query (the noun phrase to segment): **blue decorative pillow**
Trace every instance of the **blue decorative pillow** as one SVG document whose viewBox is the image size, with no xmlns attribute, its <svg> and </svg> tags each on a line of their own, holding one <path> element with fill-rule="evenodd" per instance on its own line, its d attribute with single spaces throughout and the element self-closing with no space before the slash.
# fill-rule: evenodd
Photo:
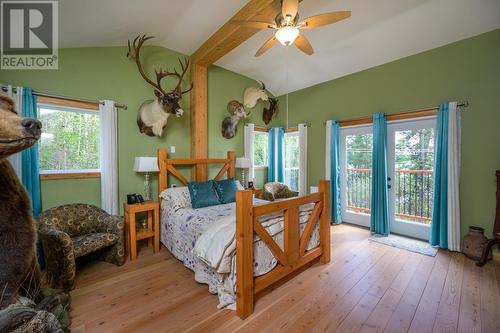
<svg viewBox="0 0 500 333">
<path fill-rule="evenodd" d="M 213 185 L 213 180 L 210 180 L 206 182 L 188 182 L 188 188 L 190 193 L 191 199 L 192 208 L 199 208 L 211 206 L 220 204 L 220 201 L 216 191 Z"/>
<path fill-rule="evenodd" d="M 220 202 L 220 203 L 224 204 L 228 203 L 235 202 L 235 194 L 237 190 L 238 189 L 234 178 L 229 178 L 231 179 L 221 180 L 220 181 L 214 180 L 213 183 L 215 188 L 217 192 Z"/>
</svg>

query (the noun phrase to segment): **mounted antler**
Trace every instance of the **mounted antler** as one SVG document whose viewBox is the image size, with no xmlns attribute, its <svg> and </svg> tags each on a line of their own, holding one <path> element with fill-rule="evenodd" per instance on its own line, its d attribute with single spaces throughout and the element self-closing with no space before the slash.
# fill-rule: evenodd
<svg viewBox="0 0 500 333">
<path fill-rule="evenodd" d="M 182 95 L 194 89 L 192 82 L 189 89 L 183 91 L 181 87 L 183 79 L 189 67 L 189 58 L 184 61 L 178 58 L 181 68 L 181 74 L 174 67 L 174 71 L 164 70 L 161 68 L 155 70 L 156 82 L 151 79 L 146 75 L 140 59 L 140 52 L 143 45 L 147 40 L 154 38 L 153 36 L 139 35 L 132 42 L 128 41 L 128 50 L 127 57 L 135 61 L 140 74 L 145 81 L 155 89 L 156 100 L 144 102 L 139 109 L 137 122 L 142 133 L 152 136 L 161 136 L 163 128 L 166 126 L 167 120 L 171 113 L 179 117 L 184 113 L 179 104 Z M 176 77 L 178 81 L 174 89 L 170 91 L 163 89 L 161 83 L 162 79 L 169 76 Z"/>
</svg>

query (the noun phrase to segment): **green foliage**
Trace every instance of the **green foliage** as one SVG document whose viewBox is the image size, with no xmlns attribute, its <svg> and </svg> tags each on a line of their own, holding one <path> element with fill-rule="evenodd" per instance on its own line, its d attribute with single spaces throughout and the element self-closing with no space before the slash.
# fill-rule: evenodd
<svg viewBox="0 0 500 333">
<path fill-rule="evenodd" d="M 78 112 L 71 110 L 50 109 L 45 107 L 39 109 L 39 119 L 42 123 L 42 137 L 39 143 L 39 162 L 41 170 L 68 170 L 91 169 L 99 169 L 99 115 L 95 113 Z"/>
<path fill-rule="evenodd" d="M 254 139 L 254 162 L 255 166 L 267 166 L 268 164 L 268 134 L 263 132 L 255 132 Z"/>
<path fill-rule="evenodd" d="M 299 150 L 298 133 L 291 134 L 285 135 L 285 161 L 284 165 L 285 169 L 285 183 L 289 186 L 291 190 L 296 191 L 298 190 L 298 177 L 299 155 Z"/>
<path fill-rule="evenodd" d="M 372 134 L 365 134 L 361 135 L 350 135 L 346 137 L 346 143 L 347 163 L 349 168 L 366 168 L 371 169 L 372 161 L 372 140 L 373 142 Z"/>
</svg>

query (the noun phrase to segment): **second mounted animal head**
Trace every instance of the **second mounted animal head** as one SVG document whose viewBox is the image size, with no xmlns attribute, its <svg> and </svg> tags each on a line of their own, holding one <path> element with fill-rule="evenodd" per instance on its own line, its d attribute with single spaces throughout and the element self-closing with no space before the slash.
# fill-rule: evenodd
<svg viewBox="0 0 500 333">
<path fill-rule="evenodd" d="M 233 100 L 228 103 L 227 108 L 228 112 L 232 115 L 227 117 L 223 119 L 221 130 L 222 134 L 226 139 L 230 139 L 235 136 L 237 131 L 237 127 L 241 118 L 247 118 L 251 112 L 247 113 L 242 103 L 235 100 Z"/>
<path fill-rule="evenodd" d="M 142 35 L 135 38 L 132 44 L 128 41 L 128 50 L 127 57 L 134 60 L 137 65 L 138 70 L 143 79 L 154 88 L 155 99 L 146 101 L 141 106 L 138 112 L 137 121 L 140 131 L 150 136 L 161 136 L 164 128 L 170 115 L 174 115 L 178 117 L 182 116 L 184 112 L 180 106 L 179 103 L 183 95 L 193 89 L 192 83 L 189 89 L 185 90 L 181 88 L 183 79 L 189 67 L 189 60 L 182 61 L 179 59 L 181 70 L 180 74 L 176 69 L 171 71 L 160 69 L 155 70 L 156 81 L 154 81 L 146 75 L 140 59 L 140 52 L 143 45 L 147 40 L 154 38 L 153 36 Z M 167 91 L 162 86 L 162 79 L 167 77 L 172 77 L 178 80 L 177 84 L 174 89 Z"/>
<path fill-rule="evenodd" d="M 31 146 L 37 142 L 41 135 L 42 124 L 38 120 L 30 118 L 24 118 L 18 115 L 15 109 L 15 102 L 10 98 L 0 94 L 0 159 L 3 159 L 13 154 L 21 151 Z"/>
<path fill-rule="evenodd" d="M 266 91 L 266 87 L 264 83 L 261 81 L 259 81 L 261 87 L 249 87 L 245 89 L 244 94 L 243 104 L 245 108 L 250 108 L 248 109 L 254 108 L 257 103 L 259 99 L 265 101 L 269 100 L 268 99 L 268 95 Z"/>
</svg>

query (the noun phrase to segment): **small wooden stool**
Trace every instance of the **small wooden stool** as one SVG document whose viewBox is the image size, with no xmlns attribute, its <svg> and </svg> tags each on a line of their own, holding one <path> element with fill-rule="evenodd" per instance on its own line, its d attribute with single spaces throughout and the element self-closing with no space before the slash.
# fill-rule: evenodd
<svg viewBox="0 0 500 333">
<path fill-rule="evenodd" d="M 131 204 L 124 204 L 124 216 L 126 232 L 126 241 L 128 250 L 130 254 L 130 260 L 135 260 L 137 256 L 137 241 L 148 238 L 148 247 L 150 247 L 154 244 L 153 251 L 158 254 L 159 250 L 159 202 L 151 200 L 143 203 Z M 141 212 L 147 212 L 147 219 L 148 225 L 147 229 L 136 228 L 136 214 Z"/>
</svg>

